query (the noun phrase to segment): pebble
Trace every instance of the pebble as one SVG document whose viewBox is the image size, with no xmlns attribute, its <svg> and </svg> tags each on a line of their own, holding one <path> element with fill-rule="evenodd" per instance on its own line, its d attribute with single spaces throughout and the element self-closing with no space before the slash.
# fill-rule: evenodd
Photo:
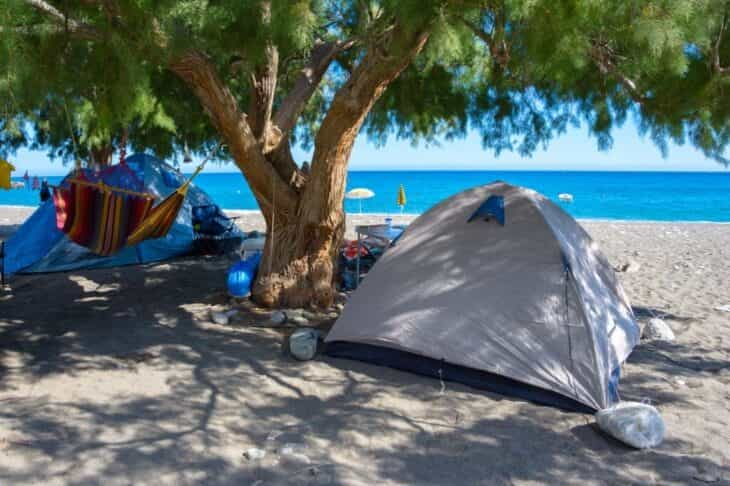
<svg viewBox="0 0 730 486">
<path fill-rule="evenodd" d="M 328 318 L 333 319 L 337 319 L 339 317 L 339 313 L 333 311 L 328 314 Z"/>
<path fill-rule="evenodd" d="M 638 262 L 631 260 L 618 267 L 620 272 L 631 273 L 635 273 L 639 271 L 641 267 L 641 266 Z"/>
<path fill-rule="evenodd" d="M 270 322 L 275 325 L 281 325 L 285 323 L 287 319 L 287 315 L 282 311 L 276 311 L 271 314 L 271 315 L 269 319 Z"/>
<path fill-rule="evenodd" d="M 340 303 L 336 303 L 334 307 L 339 311 L 341 312 L 344 308 L 344 304 Z"/>
<path fill-rule="evenodd" d="M 306 312 L 302 309 L 285 309 L 284 312 L 289 320 L 295 317 L 304 317 L 304 312 Z"/>
<path fill-rule="evenodd" d="M 300 326 L 306 326 L 309 324 L 309 320 L 305 317 L 300 315 L 296 315 L 294 316 L 287 316 L 288 318 L 287 320 L 293 324 Z"/>
<path fill-rule="evenodd" d="M 244 456 L 249 460 L 258 460 L 263 459 L 266 455 L 266 451 L 258 448 L 253 447 L 248 449 L 244 452 Z"/>
<path fill-rule="evenodd" d="M 221 325 L 225 325 L 229 323 L 230 318 L 237 314 L 237 310 L 230 310 L 228 311 L 222 311 L 224 312 L 216 311 L 211 311 L 211 318 L 214 323 Z"/>
<path fill-rule="evenodd" d="M 309 320 L 314 320 L 318 318 L 318 316 L 316 313 L 305 310 L 304 309 L 301 313 L 301 316 L 306 319 Z"/>
<path fill-rule="evenodd" d="M 306 451 L 306 445 L 301 443 L 285 443 L 282 447 L 278 449 L 278 454 L 283 455 L 304 454 Z"/>
</svg>

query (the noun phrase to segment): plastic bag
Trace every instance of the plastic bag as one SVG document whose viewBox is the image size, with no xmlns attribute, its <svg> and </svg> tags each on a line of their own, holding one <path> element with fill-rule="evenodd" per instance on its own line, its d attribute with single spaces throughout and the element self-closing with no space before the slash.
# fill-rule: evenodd
<svg viewBox="0 0 730 486">
<path fill-rule="evenodd" d="M 665 432 L 664 422 L 656 408 L 648 404 L 637 402 L 620 402 L 620 403 L 599 411 L 595 415 L 596 422 L 603 431 L 620 441 L 630 446 L 640 449 L 655 447 L 662 442 Z"/>
</svg>

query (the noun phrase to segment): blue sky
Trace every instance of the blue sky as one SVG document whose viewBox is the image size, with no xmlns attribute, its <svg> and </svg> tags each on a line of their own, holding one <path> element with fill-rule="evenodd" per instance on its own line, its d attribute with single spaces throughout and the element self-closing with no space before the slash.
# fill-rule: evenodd
<svg viewBox="0 0 730 486">
<path fill-rule="evenodd" d="M 615 131 L 612 150 L 602 152 L 597 149 L 595 139 L 589 137 L 586 128 L 572 128 L 564 135 L 552 141 L 546 150 L 538 150 L 530 157 L 523 157 L 516 153 L 504 152 L 498 158 L 490 151 L 482 150 L 478 133 L 471 133 L 464 139 L 443 143 L 439 146 L 413 146 L 407 141 L 390 140 L 384 147 L 377 148 L 363 136 L 359 138 L 353 151 L 350 170 L 579 170 L 696 171 L 729 171 L 688 145 L 680 146 L 672 144 L 667 157 L 663 158 L 657 147 L 649 140 L 639 136 L 633 123 L 627 122 L 625 126 Z M 20 172 L 27 170 L 32 174 L 43 175 L 60 175 L 67 171 L 60 162 L 49 160 L 45 153 L 23 150 L 11 159 Z M 231 172 L 237 169 L 231 164 L 206 167 L 206 172 Z M 296 149 L 294 155 L 298 162 L 312 158 L 310 153 Z"/>
</svg>

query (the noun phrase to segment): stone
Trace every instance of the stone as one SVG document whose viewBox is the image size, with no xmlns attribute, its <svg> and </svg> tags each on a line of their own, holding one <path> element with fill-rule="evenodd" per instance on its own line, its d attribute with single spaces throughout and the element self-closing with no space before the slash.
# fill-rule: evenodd
<svg viewBox="0 0 730 486">
<path fill-rule="evenodd" d="M 243 455 L 249 460 L 253 461 L 254 460 L 259 460 L 263 459 L 266 455 L 266 451 L 258 448 L 253 447 L 246 450 Z"/>
<path fill-rule="evenodd" d="M 294 315 L 296 316 L 287 316 L 287 320 L 293 324 L 297 325 L 298 326 L 306 326 L 309 324 L 309 320 L 303 316 L 299 315 Z"/>
<path fill-rule="evenodd" d="M 303 310 L 301 314 L 302 316 L 303 317 L 308 320 L 314 320 L 318 318 L 318 315 L 315 313 L 310 311 L 304 310 Z"/>
<path fill-rule="evenodd" d="M 278 449 L 278 453 L 283 456 L 286 455 L 300 454 L 304 454 L 307 449 L 305 444 L 299 443 L 285 443 L 282 447 Z"/>
<path fill-rule="evenodd" d="M 629 261 L 625 263 L 619 267 L 619 271 L 621 272 L 628 273 L 635 273 L 639 271 L 641 267 L 641 265 L 637 262 L 633 260 L 629 260 Z"/>
<path fill-rule="evenodd" d="M 645 339 L 652 340 L 666 341 L 670 342 L 675 340 L 675 335 L 673 331 L 665 321 L 659 318 L 651 318 L 644 328 L 643 336 Z"/>
<path fill-rule="evenodd" d="M 275 311 L 270 315 L 269 322 L 275 325 L 283 325 L 287 320 L 287 315 L 282 311 Z"/>
<path fill-rule="evenodd" d="M 227 325 L 231 317 L 235 316 L 238 312 L 235 310 L 231 310 L 227 311 L 211 311 L 211 320 L 215 323 L 221 325 Z"/>
<path fill-rule="evenodd" d="M 284 311 L 288 319 L 290 319 L 290 320 L 295 317 L 304 317 L 304 309 L 298 308 L 296 309 L 285 309 Z"/>
<path fill-rule="evenodd" d="M 344 308 L 344 304 L 340 303 L 338 303 L 334 306 L 337 311 L 342 312 L 342 311 Z"/>
<path fill-rule="evenodd" d="M 316 330 L 308 328 L 298 328 L 289 338 L 289 348 L 292 356 L 301 361 L 311 360 L 316 354 L 319 334 Z"/>
<path fill-rule="evenodd" d="M 328 314 L 328 318 L 333 319 L 337 319 L 339 317 L 339 313 L 333 311 Z"/>
</svg>

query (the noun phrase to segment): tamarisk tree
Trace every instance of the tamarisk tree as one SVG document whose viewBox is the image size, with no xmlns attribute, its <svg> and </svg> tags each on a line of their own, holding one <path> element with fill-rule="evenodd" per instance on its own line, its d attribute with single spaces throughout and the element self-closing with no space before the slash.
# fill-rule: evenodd
<svg viewBox="0 0 730 486">
<path fill-rule="evenodd" d="M 721 162 L 728 139 L 728 4 L 717 0 L 195 0 L 0 0 L 8 15 L 1 31 L 12 60 L 0 59 L 13 74 L 0 87 L 0 94 L 23 93 L 27 104 L 21 109 L 4 100 L 10 114 L 42 117 L 38 109 L 46 99 L 95 100 L 93 105 L 106 125 L 142 119 L 126 109 L 143 98 L 167 127 L 143 141 L 151 147 L 172 147 L 184 132 L 197 147 L 220 139 L 248 183 L 266 220 L 268 241 L 253 296 L 266 305 L 327 306 L 332 302 L 335 258 L 344 230 L 343 200 L 348 162 L 355 141 L 360 132 L 381 143 L 389 136 L 429 141 L 462 136 L 470 129 L 480 131 L 485 148 L 531 153 L 571 125 L 586 124 L 602 149 L 611 147 L 611 129 L 633 116 L 641 130 L 665 150 L 668 141 L 690 143 Z M 297 142 L 314 148 L 310 171 L 303 172 L 293 158 L 291 148 Z"/>
</svg>

